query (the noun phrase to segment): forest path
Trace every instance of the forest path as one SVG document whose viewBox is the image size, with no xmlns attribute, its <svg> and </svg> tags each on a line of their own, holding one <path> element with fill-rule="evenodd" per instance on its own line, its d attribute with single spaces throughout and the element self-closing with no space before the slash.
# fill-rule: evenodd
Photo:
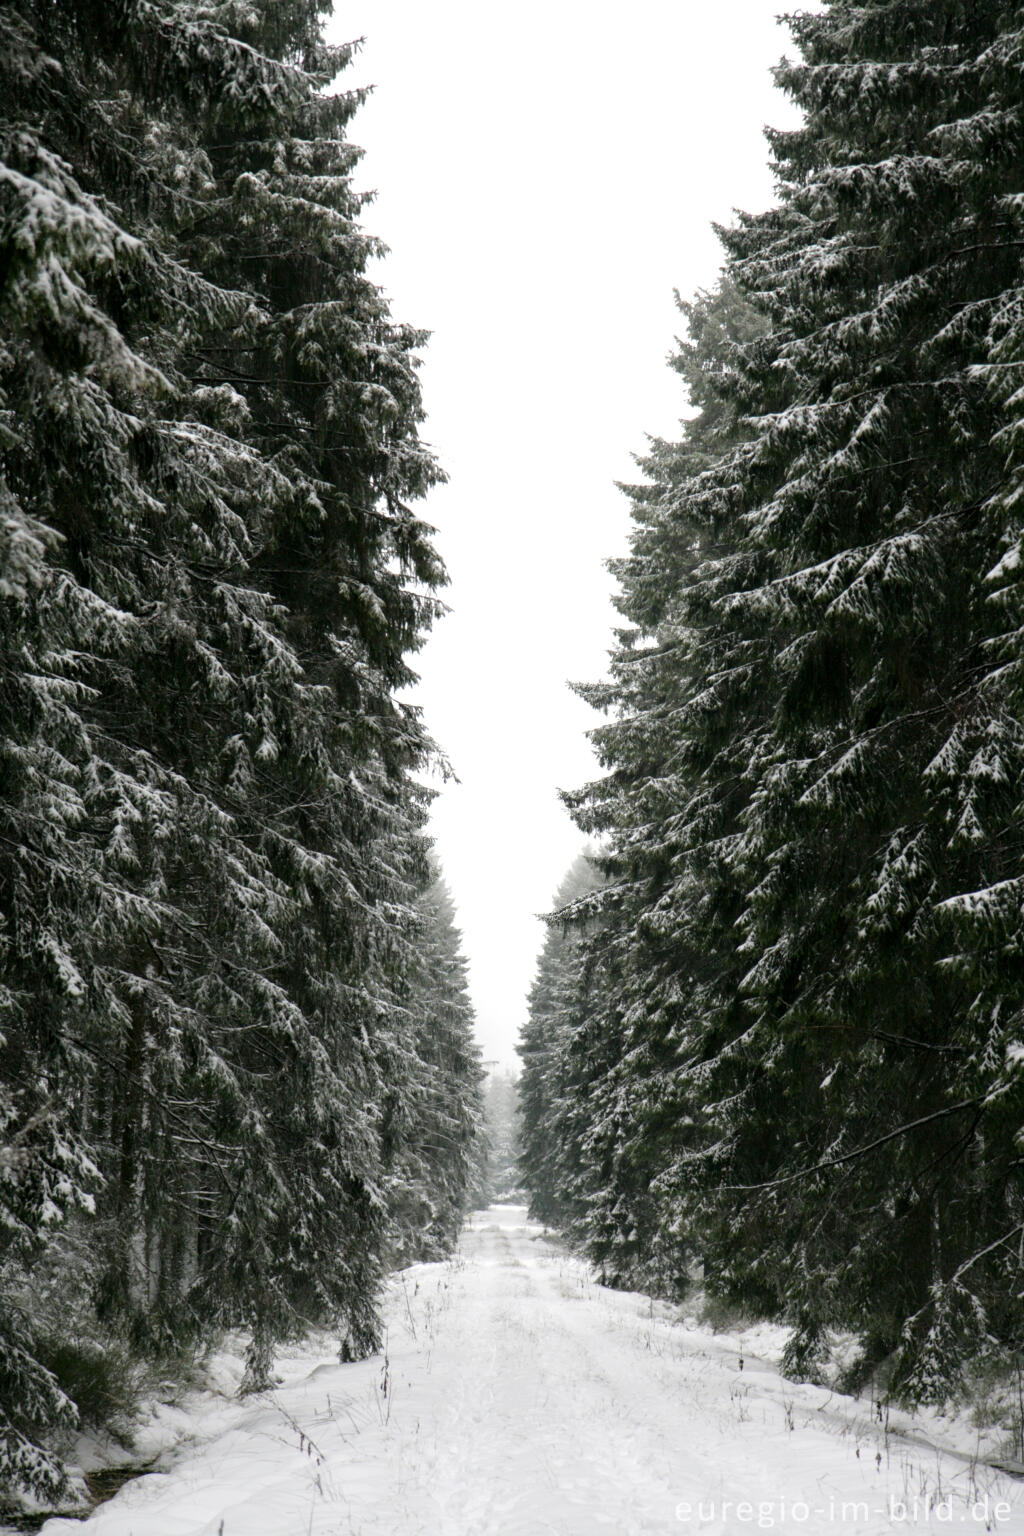
<svg viewBox="0 0 1024 1536">
<path fill-rule="evenodd" d="M 673 1308 L 595 1285 L 585 1266 L 569 1258 L 514 1206 L 475 1213 L 452 1263 L 415 1266 L 391 1282 L 386 1356 L 344 1367 L 308 1349 L 282 1361 L 283 1385 L 265 1398 L 226 1402 L 196 1417 L 193 1443 L 179 1446 L 163 1471 L 132 1482 L 84 1523 L 50 1520 L 43 1536 L 461 1536 L 641 1536 L 688 1531 L 706 1536 L 762 1530 L 872 1536 L 891 1531 L 995 1531 L 1024 1536 L 1024 1490 L 1009 1478 L 883 1433 L 862 1404 L 781 1380 L 774 1368 L 675 1318 Z"/>
</svg>

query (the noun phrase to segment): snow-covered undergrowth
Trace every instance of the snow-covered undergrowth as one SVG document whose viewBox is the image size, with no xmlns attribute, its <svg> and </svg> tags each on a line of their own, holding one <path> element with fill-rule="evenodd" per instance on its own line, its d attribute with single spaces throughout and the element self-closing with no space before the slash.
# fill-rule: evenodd
<svg viewBox="0 0 1024 1536">
<path fill-rule="evenodd" d="M 869 1427 L 887 1437 L 948 1451 L 979 1467 L 985 1465 L 1014 1477 L 1023 1474 L 1015 1403 L 1016 1383 L 1008 1373 L 986 1386 L 979 1380 L 967 1383 L 962 1396 L 941 1408 L 925 1406 L 907 1409 L 886 1401 L 884 1390 L 869 1386 L 855 1396 L 828 1386 L 786 1380 L 782 1375 L 783 1358 L 792 1333 L 786 1325 L 761 1321 L 709 1328 L 698 1304 L 680 1308 L 657 1302 L 647 1303 L 658 1325 L 676 1336 L 681 1328 L 692 1348 L 720 1347 L 744 1362 L 748 1382 L 757 1379 L 763 1391 L 776 1394 L 789 1405 L 799 1400 L 855 1430 Z M 835 1336 L 820 1373 L 831 1381 L 843 1378 L 858 1350 L 853 1336 Z"/>
<path fill-rule="evenodd" d="M 783 1380 L 775 1362 L 785 1341 L 781 1329 L 717 1332 L 641 1295 L 607 1290 L 512 1206 L 475 1214 L 451 1263 L 413 1266 L 392 1278 L 387 1296 L 385 1353 L 357 1364 L 338 1364 L 328 1339 L 313 1341 L 281 1357 L 277 1390 L 257 1398 L 233 1398 L 241 1362 L 230 1354 L 214 1360 L 211 1386 L 178 1406 L 157 1406 L 140 1432 L 138 1455 L 156 1458 L 154 1470 L 128 1484 L 83 1523 L 61 1517 L 43 1526 L 45 1536 L 471 1536 L 639 1536 L 690 1531 L 712 1536 L 750 1529 L 841 1532 L 846 1536 L 912 1530 L 989 1530 L 1024 1536 L 1024 1484 L 983 1462 L 990 1445 L 965 1422 L 930 1414 L 884 1416 L 871 1402 Z"/>
</svg>

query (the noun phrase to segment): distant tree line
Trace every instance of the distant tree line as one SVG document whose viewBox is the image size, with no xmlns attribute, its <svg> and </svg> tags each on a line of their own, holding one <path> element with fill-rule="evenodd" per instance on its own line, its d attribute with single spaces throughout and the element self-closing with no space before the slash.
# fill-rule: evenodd
<svg viewBox="0 0 1024 1536">
<path fill-rule="evenodd" d="M 233 1324 L 250 1330 L 246 1385 L 266 1386 L 275 1344 L 315 1323 L 338 1327 L 347 1357 L 375 1348 L 379 1281 L 390 1263 L 445 1252 L 457 1231 L 472 1167 L 480 1074 L 452 907 L 429 863 L 419 772 L 434 754 L 416 709 L 400 700 L 445 574 L 415 503 L 442 475 L 419 435 L 418 332 L 394 321 L 366 265 L 382 248 L 362 230 L 347 125 L 362 96 L 330 90 L 351 50 L 324 45 L 321 0 L 13 0 L 0 11 L 0 1408 L 0 1488 L 58 1498 L 64 1477 L 52 1434 L 76 1419 L 65 1362 L 71 1345 L 100 1355 L 115 1338 L 140 1357 L 167 1358 Z"/>
<path fill-rule="evenodd" d="M 616 566 L 624 619 L 608 682 L 582 691 L 612 718 L 594 733 L 605 776 L 568 797 L 576 820 L 601 849 L 592 892 L 564 892 L 523 1040 L 524 1168 L 536 1214 L 562 1223 L 611 1281 L 673 1294 L 699 1272 L 709 1293 L 791 1322 L 790 1370 L 813 1376 L 832 1327 L 854 1330 L 863 1345 L 851 1381 L 886 1360 L 894 1389 L 921 1399 L 945 1397 L 975 1355 L 1024 1350 L 1024 261 L 1024 128 L 1020 92 L 1024 39 L 1020 7 L 1001 0 L 826 0 L 820 12 L 791 19 L 799 54 L 776 77 L 804 114 L 801 128 L 770 134 L 779 205 L 721 232 L 728 256 L 720 285 L 682 307 L 688 331 L 674 360 L 694 412 L 676 442 L 653 440 L 632 498 L 632 550 Z"/>
<path fill-rule="evenodd" d="M 486 1063 L 489 1069 L 482 1091 L 482 1128 L 477 1144 L 477 1161 L 471 1198 L 474 1207 L 485 1207 L 497 1203 L 514 1203 L 522 1201 L 523 1195 L 518 1167 L 519 1147 L 519 1124 L 518 1079 L 513 1070 L 493 1063 Z"/>
</svg>

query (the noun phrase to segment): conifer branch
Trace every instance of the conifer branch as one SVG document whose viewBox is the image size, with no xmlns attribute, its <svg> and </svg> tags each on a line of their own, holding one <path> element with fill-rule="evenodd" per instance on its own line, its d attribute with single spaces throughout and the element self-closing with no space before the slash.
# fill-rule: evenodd
<svg viewBox="0 0 1024 1536">
<path fill-rule="evenodd" d="M 811 1177 L 816 1173 L 840 1166 L 864 1156 L 922 1126 L 984 1103 L 984 1097 L 976 1096 L 914 1120 L 865 1145 L 833 1159 L 827 1159 L 798 1172 L 775 1179 L 748 1185 L 722 1185 L 725 1192 L 751 1192 L 781 1187 Z"/>
</svg>

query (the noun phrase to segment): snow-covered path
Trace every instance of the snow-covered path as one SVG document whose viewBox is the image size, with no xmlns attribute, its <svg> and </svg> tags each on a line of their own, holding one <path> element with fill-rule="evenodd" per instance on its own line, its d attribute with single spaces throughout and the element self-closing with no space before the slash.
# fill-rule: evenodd
<svg viewBox="0 0 1024 1536">
<path fill-rule="evenodd" d="M 871 1422 L 870 1410 L 815 1388 L 784 1383 L 772 1367 L 737 1352 L 736 1343 L 673 1320 L 672 1309 L 594 1285 L 585 1268 L 545 1239 L 517 1207 L 496 1207 L 474 1217 L 453 1264 L 417 1266 L 394 1281 L 389 1298 L 387 1357 L 345 1367 L 309 1350 L 287 1357 L 281 1388 L 270 1397 L 240 1402 L 214 1399 L 196 1415 L 194 1441 L 176 1451 L 166 1471 L 139 1478 L 84 1523 L 50 1520 L 43 1536 L 418 1536 L 652 1536 L 656 1533 L 831 1532 L 847 1536 L 914 1530 L 997 1531 L 1024 1536 L 1024 1490 L 1019 1482 L 955 1456 L 910 1444 Z"/>
</svg>

